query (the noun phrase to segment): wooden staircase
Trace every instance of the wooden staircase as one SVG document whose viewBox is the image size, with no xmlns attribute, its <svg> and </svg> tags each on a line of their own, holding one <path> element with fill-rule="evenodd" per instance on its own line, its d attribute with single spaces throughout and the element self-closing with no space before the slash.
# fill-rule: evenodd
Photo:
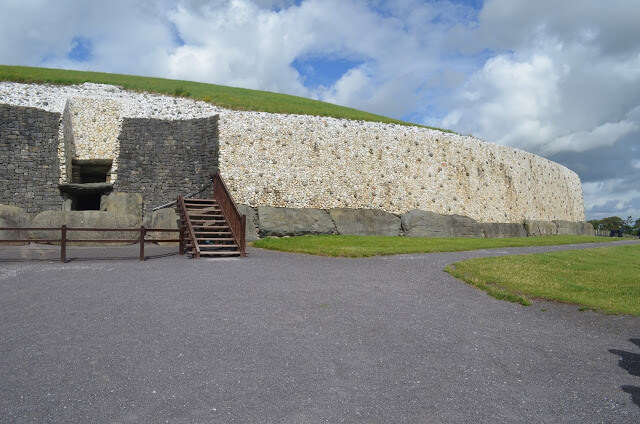
<svg viewBox="0 0 640 424">
<path fill-rule="evenodd" d="M 202 256 L 212 257 L 227 256 L 240 256 L 239 246 L 236 244 L 232 233 L 217 202 L 213 199 L 184 199 L 185 209 L 191 223 L 195 237 L 191 237 L 187 236 L 187 241 L 186 248 L 188 253 L 195 257 Z M 181 220 L 186 221 L 184 213 L 181 213 Z"/>
<path fill-rule="evenodd" d="M 177 202 L 177 208 L 180 215 L 181 225 L 185 230 L 186 250 L 193 258 L 206 257 L 245 257 L 245 227 L 246 219 L 245 215 L 240 215 L 218 173 L 213 177 L 214 183 L 214 195 L 212 199 L 185 199 L 179 195 Z"/>
</svg>

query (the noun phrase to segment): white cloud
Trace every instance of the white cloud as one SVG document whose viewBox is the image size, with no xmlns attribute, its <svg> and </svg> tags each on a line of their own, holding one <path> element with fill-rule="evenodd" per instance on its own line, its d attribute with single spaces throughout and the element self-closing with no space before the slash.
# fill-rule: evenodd
<svg viewBox="0 0 640 424">
<path fill-rule="evenodd" d="M 84 1 L 0 1 L 0 63 L 82 69 L 176 78 L 302 95 L 399 118 L 409 115 L 413 121 L 440 126 L 551 157 L 570 158 L 582 169 L 598 170 L 595 159 L 600 151 L 622 152 L 640 138 L 640 24 L 640 3 L 636 0 L 581 0 L 578 7 L 575 2 L 550 0 L 485 0 L 480 12 L 458 1 L 386 0 L 138 0 Z M 311 87 L 291 64 L 309 57 L 339 59 L 355 64 L 329 85 Z M 615 154 L 607 158 L 608 169 L 602 169 L 603 181 L 625 165 L 625 188 L 640 179 L 637 160 L 629 167 L 630 156 L 618 160 Z M 67 57 L 77 39 L 87 40 L 92 50 L 89 60 L 80 62 Z M 614 192 L 619 200 L 631 191 L 626 188 Z M 589 183 L 596 180 L 591 170 Z"/>
</svg>

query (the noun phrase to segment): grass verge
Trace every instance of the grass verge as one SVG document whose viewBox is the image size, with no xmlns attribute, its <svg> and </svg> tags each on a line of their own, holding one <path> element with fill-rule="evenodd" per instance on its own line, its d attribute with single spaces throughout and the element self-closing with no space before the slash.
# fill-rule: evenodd
<svg viewBox="0 0 640 424">
<path fill-rule="evenodd" d="M 532 298 L 536 298 L 581 305 L 585 308 L 615 314 L 624 314 L 640 316 L 640 244 L 630 246 L 616 246 L 576 251 L 568 251 L 537 254 L 474 259 L 450 265 L 445 270 L 453 276 L 485 291 L 496 298 L 529 305 Z"/>
<path fill-rule="evenodd" d="M 325 256 L 344 257 L 368 257 L 382 255 L 463 251 L 494 248 L 538 246 L 601 242 L 610 240 L 608 238 L 581 236 L 556 236 L 534 237 L 504 238 L 423 238 L 368 236 L 346 236 L 330 235 L 328 236 L 308 236 L 281 238 L 267 238 L 253 242 L 255 247 L 281 251 Z"/>
<path fill-rule="evenodd" d="M 16 66 L 0 65 L 0 81 L 8 81 L 24 83 L 46 83 L 62 85 L 73 85 L 88 82 L 115 85 L 138 92 L 149 92 L 188 98 L 207 102 L 217 106 L 235 110 L 260 111 L 273 113 L 294 114 L 332 117 L 336 118 L 398 124 L 409 126 L 420 126 L 414 124 L 350 108 L 301 97 L 276 93 L 179 80 L 94 72 Z M 451 131 L 438 129 L 447 132 Z"/>
</svg>

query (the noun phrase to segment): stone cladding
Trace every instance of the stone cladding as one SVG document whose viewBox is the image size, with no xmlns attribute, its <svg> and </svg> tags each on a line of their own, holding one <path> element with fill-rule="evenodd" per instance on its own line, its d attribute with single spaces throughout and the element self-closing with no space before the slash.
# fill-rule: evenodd
<svg viewBox="0 0 640 424">
<path fill-rule="evenodd" d="M 0 104 L 0 174 L 0 204 L 16 206 L 25 209 L 30 213 L 39 211 L 60 209 L 62 202 L 58 189 L 60 170 L 57 158 L 58 134 L 60 122 L 60 114 L 29 107 L 19 107 Z"/>
<path fill-rule="evenodd" d="M 124 118 L 118 140 L 120 148 L 119 163 L 119 178 L 114 184 L 114 191 L 142 194 L 144 201 L 145 216 L 150 216 L 151 209 L 176 199 L 178 195 L 184 195 L 197 191 L 209 182 L 211 176 L 217 168 L 218 145 L 217 138 L 218 115 L 211 117 L 177 121 L 135 118 Z M 203 196 L 212 196 L 210 191 Z"/>
<path fill-rule="evenodd" d="M 482 222 L 522 222 L 526 219 L 584 221 L 584 209 L 581 184 L 577 174 L 560 165 L 529 153 L 463 136 L 424 128 L 306 116 L 282 115 L 254 112 L 225 112 L 220 113 L 220 171 L 237 201 L 254 207 L 260 205 L 280 207 L 328 209 L 333 208 L 378 209 L 397 214 L 401 214 L 413 209 L 426 210 L 449 215 L 464 215 Z"/>
<path fill-rule="evenodd" d="M 376 209 L 398 214 L 417 209 L 449 215 L 464 215 L 482 222 L 509 223 L 537 220 L 584 221 L 584 207 L 580 180 L 575 173 L 560 165 L 529 153 L 467 137 L 424 128 L 306 116 L 230 111 L 192 100 L 124 91 L 117 87 L 94 84 L 67 87 L 0 83 L 0 102 L 41 108 L 63 115 L 59 139 L 64 141 L 59 156 L 61 181 L 68 180 L 69 161 L 73 155 L 86 154 L 88 159 L 113 153 L 117 168 L 116 190 L 144 193 L 146 205 L 167 201 L 204 181 L 217 165 L 237 202 L 253 206 L 328 209 L 337 208 Z M 188 122 L 183 129 L 174 128 L 170 122 Z M 192 119 L 204 121 L 193 126 L 189 123 Z M 102 108 L 107 116 L 103 122 L 100 117 Z M 215 125 L 211 122 L 217 114 L 220 118 Z M 90 129 L 94 125 L 110 129 Z M 201 160 L 200 155 L 214 155 Z M 212 141 L 208 145 L 202 135 Z"/>
</svg>

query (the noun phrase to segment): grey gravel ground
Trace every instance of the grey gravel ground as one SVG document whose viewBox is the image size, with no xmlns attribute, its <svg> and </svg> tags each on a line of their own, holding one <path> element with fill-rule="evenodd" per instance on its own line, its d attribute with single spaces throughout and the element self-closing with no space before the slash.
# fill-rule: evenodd
<svg viewBox="0 0 640 424">
<path fill-rule="evenodd" d="M 640 423 L 640 318 L 580 312 L 576 306 L 539 302 L 530 307 L 498 301 L 440 271 L 446 264 L 472 257 L 588 247 L 582 246 L 485 250 L 474 252 L 408 255 L 360 259 L 323 258 L 250 249 L 247 259 L 191 260 L 176 255 L 173 248 L 148 249 L 149 261 L 138 262 L 136 247 L 70 249 L 68 264 L 57 263 L 55 247 L 0 248 L 0 421 L 10 423 L 192 423 L 499 423 Z"/>
</svg>

